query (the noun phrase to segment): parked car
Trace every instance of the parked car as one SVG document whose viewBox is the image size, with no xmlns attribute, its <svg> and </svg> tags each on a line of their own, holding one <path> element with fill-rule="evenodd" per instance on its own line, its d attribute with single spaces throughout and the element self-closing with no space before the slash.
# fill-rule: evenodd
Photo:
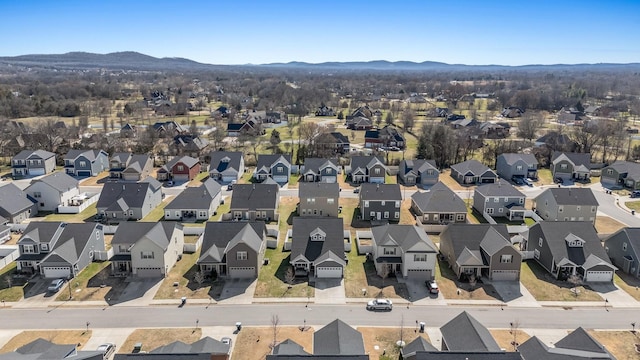
<svg viewBox="0 0 640 360">
<path fill-rule="evenodd" d="M 562 178 L 558 177 L 554 179 L 554 182 L 558 184 L 563 184 L 564 182 L 564 180 Z"/>
<path fill-rule="evenodd" d="M 228 337 L 223 337 L 222 339 L 221 337 L 221 342 L 224 344 L 230 345 L 228 346 L 231 347 L 232 341 L 232 339 Z"/>
<path fill-rule="evenodd" d="M 524 182 L 523 178 L 514 176 L 513 178 L 512 176 L 512 181 L 517 185 L 523 185 L 524 183 Z"/>
<path fill-rule="evenodd" d="M 353 191 L 353 193 L 358 194 L 360 192 L 360 188 L 355 188 Z"/>
<path fill-rule="evenodd" d="M 636 191 L 632 191 L 630 195 L 631 198 L 636 198 L 640 197 L 640 191 L 638 190 L 634 190 Z"/>
<path fill-rule="evenodd" d="M 103 353 L 103 357 L 105 360 L 109 359 L 116 349 L 116 345 L 112 343 L 105 343 L 101 345 L 95 350 L 102 352 Z"/>
<path fill-rule="evenodd" d="M 139 342 L 135 344 L 134 345 L 132 353 L 141 353 L 142 351 L 143 344 L 140 342 Z"/>
<path fill-rule="evenodd" d="M 47 289 L 48 292 L 53 293 L 57 292 L 61 289 L 64 284 L 65 280 L 61 278 L 57 279 L 56 279 L 51 282 Z"/>
<path fill-rule="evenodd" d="M 174 181 L 170 180 L 169 180 L 165 182 L 165 186 L 167 187 L 171 187 L 174 186 Z"/>
<path fill-rule="evenodd" d="M 376 299 L 369 301 L 367 304 L 367 310 L 385 310 L 389 311 L 392 310 L 393 304 L 392 306 L 392 301 L 388 299 Z"/>
<path fill-rule="evenodd" d="M 426 281 L 426 285 L 429 291 L 429 293 L 433 294 L 437 294 L 439 293 L 439 289 L 437 284 L 435 280 L 429 280 L 431 281 Z"/>
<path fill-rule="evenodd" d="M 525 184 L 530 187 L 534 186 L 533 185 L 533 184 L 529 179 L 525 178 L 522 179 L 522 180 L 524 184 Z"/>
</svg>

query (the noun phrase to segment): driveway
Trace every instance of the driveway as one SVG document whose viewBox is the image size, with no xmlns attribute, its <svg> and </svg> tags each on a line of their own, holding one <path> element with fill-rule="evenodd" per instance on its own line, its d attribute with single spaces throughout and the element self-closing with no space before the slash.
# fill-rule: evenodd
<svg viewBox="0 0 640 360">
<path fill-rule="evenodd" d="M 83 347 L 83 350 L 94 350 L 102 344 L 107 343 L 114 343 L 116 346 L 116 353 L 120 351 L 120 348 L 124 343 L 128 337 L 136 328 L 99 328 L 93 329 L 90 327 L 92 334 L 91 338 L 87 342 Z"/>
<path fill-rule="evenodd" d="M 602 298 L 607 300 L 608 306 L 617 307 L 640 307 L 640 303 L 634 298 L 626 292 L 613 284 L 607 283 L 589 283 L 588 286 L 594 291 L 598 292 Z"/>
<path fill-rule="evenodd" d="M 490 283 L 503 301 L 510 306 L 525 307 L 541 307 L 541 306 L 526 288 L 518 281 L 494 281 Z"/>
<path fill-rule="evenodd" d="M 408 290 L 409 296 L 409 301 L 417 305 L 447 305 L 443 295 L 441 293 L 437 294 L 430 294 L 426 285 L 424 281 L 420 280 L 406 280 L 405 284 Z"/>
<path fill-rule="evenodd" d="M 111 299 L 110 303 L 115 306 L 147 306 L 151 303 L 158 289 L 162 283 L 162 278 L 154 278 L 152 279 L 139 279 L 131 280 L 121 295 L 118 299 Z"/>
<path fill-rule="evenodd" d="M 29 285 L 26 286 L 25 297 L 13 306 L 17 308 L 26 307 L 47 307 L 51 305 L 59 294 L 62 293 L 68 294 L 69 290 L 67 282 L 57 293 L 51 294 L 47 293 L 47 288 L 53 279 L 46 279 L 38 277 L 35 277 L 29 281 Z"/>
<path fill-rule="evenodd" d="M 250 304 L 253 302 L 253 298 L 257 281 L 256 279 L 230 279 L 225 281 L 220 297 L 215 299 L 218 303 L 225 304 Z"/>
<path fill-rule="evenodd" d="M 315 279 L 315 304 L 346 304 L 346 299 L 344 287 L 344 279 Z"/>
</svg>

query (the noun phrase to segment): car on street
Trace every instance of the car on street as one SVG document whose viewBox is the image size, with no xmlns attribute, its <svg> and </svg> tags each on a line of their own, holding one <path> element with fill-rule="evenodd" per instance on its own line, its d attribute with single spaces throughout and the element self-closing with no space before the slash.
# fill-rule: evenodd
<svg viewBox="0 0 640 360">
<path fill-rule="evenodd" d="M 353 193 L 358 194 L 360 192 L 360 188 L 355 188 L 353 191 Z"/>
<path fill-rule="evenodd" d="M 107 360 L 108 359 L 110 358 L 113 353 L 115 353 L 116 347 L 116 345 L 112 343 L 103 343 L 95 350 L 103 353 L 103 359 Z"/>
<path fill-rule="evenodd" d="M 55 293 L 59 291 L 62 287 L 64 284 L 65 280 L 61 278 L 57 279 L 56 279 L 51 282 L 47 289 L 47 291 L 51 293 Z"/>
<path fill-rule="evenodd" d="M 429 280 L 431 281 L 426 281 L 426 285 L 428 289 L 430 294 L 436 294 L 436 296 L 439 292 L 439 289 L 437 284 L 435 280 Z"/>
<path fill-rule="evenodd" d="M 367 304 L 367 310 L 384 310 L 389 311 L 393 309 L 392 301 L 388 299 L 376 299 L 369 301 Z"/>
</svg>

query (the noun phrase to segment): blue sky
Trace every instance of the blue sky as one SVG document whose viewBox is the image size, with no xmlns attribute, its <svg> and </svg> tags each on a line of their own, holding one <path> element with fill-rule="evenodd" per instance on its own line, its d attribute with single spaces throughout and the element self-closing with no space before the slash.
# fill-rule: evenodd
<svg viewBox="0 0 640 360">
<path fill-rule="evenodd" d="M 509 1 L 401 0 L 396 1 L 334 0 L 254 0 L 167 1 L 75 0 L 0 0 L 0 56 L 81 51 L 100 53 L 135 51 L 158 57 L 183 57 L 210 64 L 258 64 L 276 62 L 303 61 L 307 62 L 388 60 L 429 61 L 470 64 L 500 64 L 505 65 L 612 62 L 619 63 L 640 62 L 640 1 L 513 0 Z"/>
</svg>

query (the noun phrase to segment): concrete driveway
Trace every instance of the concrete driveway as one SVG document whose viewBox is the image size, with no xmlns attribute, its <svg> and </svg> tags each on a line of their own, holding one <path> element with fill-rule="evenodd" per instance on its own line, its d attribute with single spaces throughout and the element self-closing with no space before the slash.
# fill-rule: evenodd
<svg viewBox="0 0 640 360">
<path fill-rule="evenodd" d="M 428 304 L 435 305 L 446 305 L 446 302 L 442 294 L 433 294 L 429 293 L 428 289 L 423 280 L 406 280 L 405 284 L 408 290 L 410 298 L 408 300 L 413 303 L 419 305 L 424 305 Z"/>
<path fill-rule="evenodd" d="M 136 328 L 107 328 L 93 329 L 90 327 L 92 334 L 91 338 L 87 342 L 84 346 L 82 350 L 96 350 L 99 345 L 106 343 L 114 343 L 116 346 L 116 353 L 120 352 L 120 348 L 124 343 L 128 337 Z M 130 352 L 130 350 L 122 349 L 126 352 Z"/>
<path fill-rule="evenodd" d="M 162 283 L 162 278 L 155 278 L 151 279 L 137 279 L 131 280 L 121 295 L 118 299 L 111 299 L 111 304 L 115 306 L 146 306 L 150 304 Z"/>
<path fill-rule="evenodd" d="M 346 298 L 343 279 L 316 279 L 314 287 L 315 287 L 315 304 L 346 304 Z"/>
<path fill-rule="evenodd" d="M 541 306 L 526 288 L 518 281 L 494 281 L 490 283 L 503 301 L 509 306 L 528 307 L 541 307 Z"/>
<path fill-rule="evenodd" d="M 47 307 L 51 305 L 59 295 L 61 293 L 69 294 L 68 282 L 56 293 L 51 294 L 47 292 L 47 288 L 53 279 L 47 279 L 36 277 L 28 282 L 31 284 L 25 294 L 24 298 L 15 304 L 14 307 L 20 308 L 21 307 Z"/>
<path fill-rule="evenodd" d="M 626 292 L 613 284 L 609 283 L 591 283 L 587 285 L 593 290 L 599 293 L 602 298 L 607 300 L 608 306 L 617 307 L 640 307 L 640 303 L 634 298 Z"/>
<path fill-rule="evenodd" d="M 257 279 L 229 279 L 231 280 L 226 280 L 223 288 L 220 297 L 214 300 L 222 304 L 228 303 L 235 304 L 252 304 L 257 283 Z"/>
</svg>

